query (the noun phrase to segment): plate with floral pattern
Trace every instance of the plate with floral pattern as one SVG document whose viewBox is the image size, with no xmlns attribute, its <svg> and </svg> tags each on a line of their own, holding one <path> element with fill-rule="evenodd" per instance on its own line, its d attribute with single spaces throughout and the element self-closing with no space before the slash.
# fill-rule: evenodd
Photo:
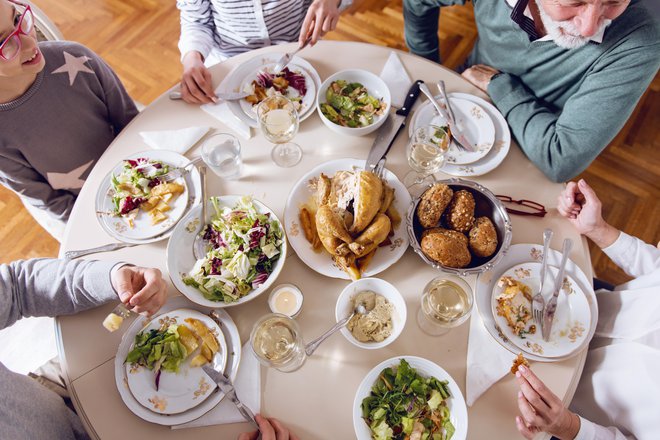
<svg viewBox="0 0 660 440">
<path fill-rule="evenodd" d="M 584 292 L 571 276 L 565 274 L 557 300 L 557 308 L 548 342 L 543 339 L 540 325 L 536 323 L 532 317 L 531 298 L 537 293 L 540 282 L 541 263 L 529 262 L 515 265 L 503 273 L 494 285 L 491 298 L 491 307 L 494 318 L 506 337 L 515 345 L 523 351 L 545 357 L 559 357 L 568 355 L 581 346 L 588 333 L 590 322 L 590 309 Z M 547 305 L 552 297 L 555 286 L 555 281 L 558 271 L 556 267 L 548 266 L 542 293 Z"/>
<path fill-rule="evenodd" d="M 495 287 L 498 281 L 505 272 L 518 264 L 541 263 L 543 246 L 538 244 L 516 244 L 511 246 L 500 262 L 492 269 L 479 275 L 475 287 L 475 303 L 480 317 L 486 329 L 496 341 L 516 355 L 524 350 L 516 344 L 513 339 L 506 334 L 505 325 L 500 325 L 493 313 L 492 300 Z M 565 274 L 573 280 L 572 286 L 580 290 L 584 296 L 589 309 L 589 321 L 585 328 L 584 336 L 579 344 L 566 354 L 557 356 L 550 356 L 546 353 L 535 353 L 531 347 L 525 347 L 525 355 L 528 359 L 544 362 L 554 362 L 570 358 L 585 349 L 593 336 L 598 318 L 598 311 L 596 297 L 590 280 L 576 264 L 569 259 L 566 264 Z M 548 263 L 551 268 L 559 266 L 561 259 L 561 252 L 549 248 Z M 545 282 L 549 285 L 545 288 L 550 289 L 555 284 L 550 274 Z"/>
</svg>

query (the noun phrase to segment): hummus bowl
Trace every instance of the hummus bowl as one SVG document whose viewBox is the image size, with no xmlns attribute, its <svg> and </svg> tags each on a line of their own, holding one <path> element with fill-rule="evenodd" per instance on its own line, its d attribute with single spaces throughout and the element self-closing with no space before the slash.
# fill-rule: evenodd
<svg viewBox="0 0 660 440">
<path fill-rule="evenodd" d="M 405 325 L 407 317 L 407 309 L 405 301 L 399 290 L 391 284 L 381 279 L 375 278 L 363 278 L 349 284 L 341 293 L 337 299 L 335 311 L 336 321 L 338 322 L 350 315 L 353 311 L 353 298 L 361 292 L 370 291 L 385 298 L 392 307 L 391 319 L 392 325 L 390 334 L 381 341 L 363 342 L 359 341 L 349 330 L 347 326 L 342 327 L 340 331 L 347 340 L 358 347 L 366 349 L 378 349 L 386 346 L 393 342 L 401 333 Z"/>
</svg>

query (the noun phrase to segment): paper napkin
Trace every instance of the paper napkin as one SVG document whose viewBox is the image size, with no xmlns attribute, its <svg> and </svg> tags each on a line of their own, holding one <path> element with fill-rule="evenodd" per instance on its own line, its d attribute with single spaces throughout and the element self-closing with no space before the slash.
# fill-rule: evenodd
<svg viewBox="0 0 660 440">
<path fill-rule="evenodd" d="M 392 100 L 392 105 L 398 108 L 402 107 L 409 89 L 412 84 L 412 81 L 409 76 L 398 55 L 392 51 L 381 72 L 380 76 L 387 85 L 390 91 Z"/>
<path fill-rule="evenodd" d="M 216 103 L 202 104 L 201 109 L 220 121 L 245 139 L 250 139 L 252 135 L 250 127 L 238 118 L 230 109 L 226 102 L 222 101 Z M 221 90 L 222 85 L 217 89 Z"/>
<path fill-rule="evenodd" d="M 260 412 L 261 404 L 261 370 L 259 362 L 247 342 L 242 348 L 242 352 L 240 364 L 234 385 L 237 396 L 243 404 L 250 408 L 255 415 Z M 178 429 L 243 422 L 246 420 L 240 413 L 232 402 L 228 398 L 223 398 L 217 406 L 201 417 L 188 423 L 172 426 L 172 429 Z"/>
<path fill-rule="evenodd" d="M 202 137 L 206 135 L 211 127 L 190 127 L 178 130 L 172 130 L 154 131 L 140 132 L 141 138 L 151 147 L 155 149 L 168 150 L 183 154 L 199 141 Z"/>
<path fill-rule="evenodd" d="M 471 407 L 477 399 L 494 384 L 508 373 L 516 356 L 500 345 L 487 331 L 479 314 L 473 313 L 470 320 L 470 326 L 468 342 L 466 385 L 466 404 Z"/>
</svg>

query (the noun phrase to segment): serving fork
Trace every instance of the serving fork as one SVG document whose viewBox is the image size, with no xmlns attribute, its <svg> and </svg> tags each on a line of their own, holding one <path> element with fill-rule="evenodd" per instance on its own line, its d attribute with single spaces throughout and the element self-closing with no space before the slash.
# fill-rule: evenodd
<svg viewBox="0 0 660 440">
<path fill-rule="evenodd" d="M 542 257 L 542 263 L 540 276 L 541 278 L 537 294 L 532 299 L 532 306 L 533 318 L 537 325 L 543 326 L 543 313 L 545 306 L 545 300 L 542 294 L 547 267 L 548 252 L 550 243 L 554 232 L 549 228 L 544 230 L 543 237 L 544 241 Z"/>
</svg>

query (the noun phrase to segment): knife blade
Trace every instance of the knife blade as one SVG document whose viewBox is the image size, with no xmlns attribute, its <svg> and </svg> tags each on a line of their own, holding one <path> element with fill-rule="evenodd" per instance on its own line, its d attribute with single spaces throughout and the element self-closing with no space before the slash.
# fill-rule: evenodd
<svg viewBox="0 0 660 440">
<path fill-rule="evenodd" d="M 390 113 L 383 125 L 378 130 L 377 135 L 373 143 L 367 158 L 365 166 L 365 170 L 373 172 L 381 159 L 385 157 L 400 130 L 405 126 L 405 120 L 418 97 L 420 92 L 419 87 L 424 81 L 418 80 L 413 83 L 408 92 L 402 107 L 398 109 L 391 105 Z"/>
<path fill-rule="evenodd" d="M 545 341 L 549 340 L 557 306 L 557 302 L 558 296 L 562 288 L 566 263 L 572 247 L 572 239 L 566 238 L 563 243 L 562 250 L 562 259 L 560 265 L 558 274 L 555 280 L 555 282 L 553 294 L 549 302 L 545 305 L 542 327 L 542 336 Z"/>
<path fill-rule="evenodd" d="M 469 141 L 462 130 L 458 126 L 455 120 L 454 115 L 449 98 L 445 90 L 444 81 L 440 80 L 437 84 L 438 89 L 445 103 L 447 109 L 447 113 L 449 117 L 448 123 L 454 139 L 458 145 L 467 151 L 472 152 L 478 151 L 477 150 L 476 146 Z"/>
<path fill-rule="evenodd" d="M 246 420 L 250 422 L 259 430 L 259 428 L 254 415 L 250 409 L 239 400 L 236 394 L 235 389 L 230 379 L 225 375 L 223 373 L 215 370 L 211 365 L 207 364 L 202 366 L 203 371 L 218 385 L 220 389 L 234 404 Z"/>
<path fill-rule="evenodd" d="M 227 92 L 225 93 L 217 92 L 216 95 L 219 99 L 227 101 L 233 101 L 241 99 L 250 95 L 246 92 Z M 178 100 L 182 99 L 182 95 L 180 91 L 174 91 L 169 93 L 169 98 L 172 100 Z"/>
</svg>

